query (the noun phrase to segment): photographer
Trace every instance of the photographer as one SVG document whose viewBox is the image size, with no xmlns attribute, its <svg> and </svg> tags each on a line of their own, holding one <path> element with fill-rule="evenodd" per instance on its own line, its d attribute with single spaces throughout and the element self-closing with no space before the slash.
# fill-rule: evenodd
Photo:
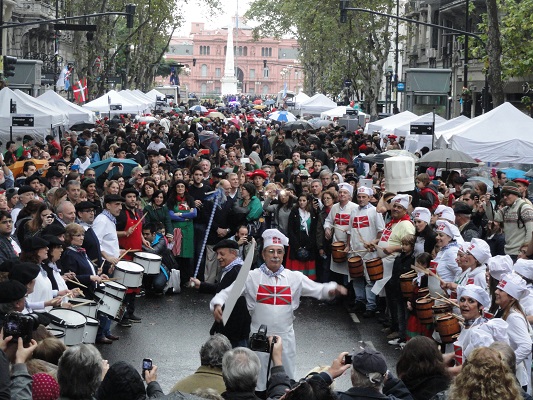
<svg viewBox="0 0 533 400">
<path fill-rule="evenodd" d="M 5 400 L 32 400 L 32 378 L 29 374 L 25 363 L 31 356 L 37 345 L 36 340 L 31 340 L 28 347 L 24 347 L 23 340 L 19 336 L 18 341 L 10 343 L 13 338 L 11 335 L 0 341 L 0 399 Z M 11 375 L 9 371 L 10 369 L 9 361 L 6 353 L 10 353 L 11 351 L 15 351 Z M 3 339 L 3 328 L 0 332 Z"/>
</svg>

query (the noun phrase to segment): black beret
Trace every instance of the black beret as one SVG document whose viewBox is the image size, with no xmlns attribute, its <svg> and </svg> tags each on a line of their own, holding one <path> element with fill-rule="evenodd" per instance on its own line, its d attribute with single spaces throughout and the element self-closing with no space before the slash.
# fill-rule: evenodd
<svg viewBox="0 0 533 400">
<path fill-rule="evenodd" d="M 36 236 L 34 236 L 24 240 L 21 244 L 21 248 L 23 252 L 28 252 L 36 250 L 43 248 L 48 247 L 48 242 L 40 237 Z"/>
<path fill-rule="evenodd" d="M 106 195 L 104 198 L 104 204 L 106 204 L 112 202 L 125 202 L 125 198 L 121 196 L 117 195 L 109 194 L 111 195 Z"/>
<path fill-rule="evenodd" d="M 16 280 L 7 280 L 9 281 L 0 282 L 0 303 L 8 303 L 22 299 L 26 295 L 27 291 L 27 287 L 22 283 Z"/>
<path fill-rule="evenodd" d="M 42 232 L 43 235 L 52 235 L 57 236 L 65 234 L 66 230 L 65 229 L 61 224 L 53 223 L 44 228 Z"/>
<path fill-rule="evenodd" d="M 455 214 L 472 214 L 472 209 L 467 203 L 460 201 L 459 201 L 455 203 L 452 208 L 453 208 Z"/>
<path fill-rule="evenodd" d="M 26 178 L 25 183 L 25 185 L 29 185 L 32 182 L 36 180 L 39 180 L 37 181 L 41 182 L 41 178 L 39 174 L 35 173 L 34 174 Z"/>
<path fill-rule="evenodd" d="M 48 170 L 46 175 L 47 179 L 54 178 L 61 178 L 64 176 L 56 169 L 52 169 Z"/>
<path fill-rule="evenodd" d="M 18 193 L 19 195 L 30 192 L 35 192 L 33 188 L 32 187 L 27 185 L 24 185 L 19 188 Z"/>
<path fill-rule="evenodd" d="M 125 198 L 127 194 L 134 194 L 138 197 L 139 197 L 139 193 L 135 188 L 131 187 L 130 188 L 126 188 L 121 192 L 121 196 L 124 198 Z"/>
<path fill-rule="evenodd" d="M 56 246 L 61 246 L 65 243 L 56 236 L 50 235 L 45 235 L 41 237 L 47 241 L 48 241 L 49 245 Z"/>
<path fill-rule="evenodd" d="M 351 174 L 346 174 L 344 178 L 344 182 L 348 182 L 352 181 L 354 182 L 358 182 L 358 178 L 355 175 Z"/>
<path fill-rule="evenodd" d="M 117 155 L 121 152 L 126 152 L 126 150 L 121 147 L 117 147 L 114 151 L 114 154 Z"/>
<path fill-rule="evenodd" d="M 222 169 L 218 167 L 214 168 L 213 168 L 211 172 L 213 177 L 220 178 L 225 178 L 227 175 L 227 173 Z"/>
<path fill-rule="evenodd" d="M 89 201 L 83 201 L 75 205 L 75 207 L 76 211 L 80 211 L 90 209 L 95 209 L 95 204 Z"/>
<path fill-rule="evenodd" d="M 25 285 L 26 285 L 36 278 L 40 272 L 40 267 L 36 264 L 28 262 L 23 262 L 21 263 L 17 263 L 13 268 L 9 274 L 9 279 L 18 281 Z"/>
<path fill-rule="evenodd" d="M 213 246 L 213 250 L 216 251 L 219 249 L 223 248 L 238 249 L 239 247 L 238 243 L 234 240 L 230 239 L 226 239 L 222 240 Z"/>
<path fill-rule="evenodd" d="M 84 181 L 82 182 L 82 186 L 85 190 L 90 184 L 96 184 L 96 181 L 94 179 L 86 178 L 88 179 L 84 179 Z"/>
</svg>

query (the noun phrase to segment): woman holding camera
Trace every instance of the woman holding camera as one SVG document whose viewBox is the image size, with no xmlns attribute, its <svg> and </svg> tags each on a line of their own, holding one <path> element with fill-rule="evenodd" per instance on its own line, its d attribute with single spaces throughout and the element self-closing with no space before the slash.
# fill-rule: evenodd
<svg viewBox="0 0 533 400">
<path fill-rule="evenodd" d="M 36 201 L 37 207 L 35 211 L 29 217 L 22 219 L 16 230 L 16 235 L 20 244 L 26 239 L 40 234 L 46 227 L 54 222 L 54 215 L 52 210 L 46 203 L 42 202 L 40 203 Z"/>
</svg>

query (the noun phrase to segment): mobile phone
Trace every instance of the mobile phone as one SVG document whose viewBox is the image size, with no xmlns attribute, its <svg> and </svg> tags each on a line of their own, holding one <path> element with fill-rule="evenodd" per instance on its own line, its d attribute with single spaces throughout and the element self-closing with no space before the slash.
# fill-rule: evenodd
<svg viewBox="0 0 533 400">
<path fill-rule="evenodd" d="M 455 188 L 449 188 L 449 194 L 453 194 L 457 191 L 456 190 Z"/>
<path fill-rule="evenodd" d="M 210 154 L 210 150 L 208 149 L 201 149 L 200 148 L 199 153 L 203 155 L 208 155 Z"/>
<path fill-rule="evenodd" d="M 114 167 L 118 167 L 122 164 L 118 162 L 117 162 L 113 162 L 112 165 Z"/>
<path fill-rule="evenodd" d="M 352 355 L 350 354 L 346 354 L 348 355 L 345 355 L 344 359 L 344 363 L 345 365 L 352 364 Z"/>
<path fill-rule="evenodd" d="M 252 236 L 250 235 L 247 236 L 247 241 L 251 243 L 252 241 Z"/>
<path fill-rule="evenodd" d="M 491 172 L 491 176 L 494 177 L 498 176 L 497 175 L 496 169 L 494 168 L 492 168 Z"/>
<path fill-rule="evenodd" d="M 371 179 L 361 179 L 360 182 L 360 186 L 361 186 L 373 189 L 373 180 Z"/>
<path fill-rule="evenodd" d="M 152 370 L 153 366 L 153 364 L 152 359 L 146 358 L 142 360 L 142 376 L 144 380 L 145 378 L 145 371 L 149 370 L 150 371 Z"/>
<path fill-rule="evenodd" d="M 250 158 L 241 158 L 240 160 L 241 164 L 249 164 L 250 162 Z"/>
</svg>

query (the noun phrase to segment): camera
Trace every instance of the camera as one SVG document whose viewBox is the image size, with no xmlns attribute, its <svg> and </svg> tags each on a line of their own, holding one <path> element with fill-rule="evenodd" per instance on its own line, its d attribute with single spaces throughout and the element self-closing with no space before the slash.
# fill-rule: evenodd
<svg viewBox="0 0 533 400">
<path fill-rule="evenodd" d="M 250 341 L 250 349 L 253 351 L 257 351 L 261 352 L 270 353 L 270 345 L 268 340 L 267 331 L 267 326 L 262 324 L 259 328 L 257 333 L 252 334 Z M 274 336 L 272 339 L 272 343 L 276 343 L 276 339 Z"/>
<path fill-rule="evenodd" d="M 345 355 L 344 359 L 344 363 L 345 365 L 352 364 L 352 355 L 350 354 L 346 354 L 348 355 Z"/>
<path fill-rule="evenodd" d="M 252 241 L 252 237 L 253 236 L 249 235 L 247 237 L 247 242 L 251 243 Z"/>
<path fill-rule="evenodd" d="M 5 317 L 3 325 L 3 330 L 4 340 L 6 337 L 13 336 L 12 341 L 17 341 L 20 336 L 25 344 L 30 342 L 32 338 L 32 334 L 33 330 L 37 328 L 38 324 L 38 316 L 31 314 L 22 314 L 18 312 L 9 312 Z"/>
</svg>

